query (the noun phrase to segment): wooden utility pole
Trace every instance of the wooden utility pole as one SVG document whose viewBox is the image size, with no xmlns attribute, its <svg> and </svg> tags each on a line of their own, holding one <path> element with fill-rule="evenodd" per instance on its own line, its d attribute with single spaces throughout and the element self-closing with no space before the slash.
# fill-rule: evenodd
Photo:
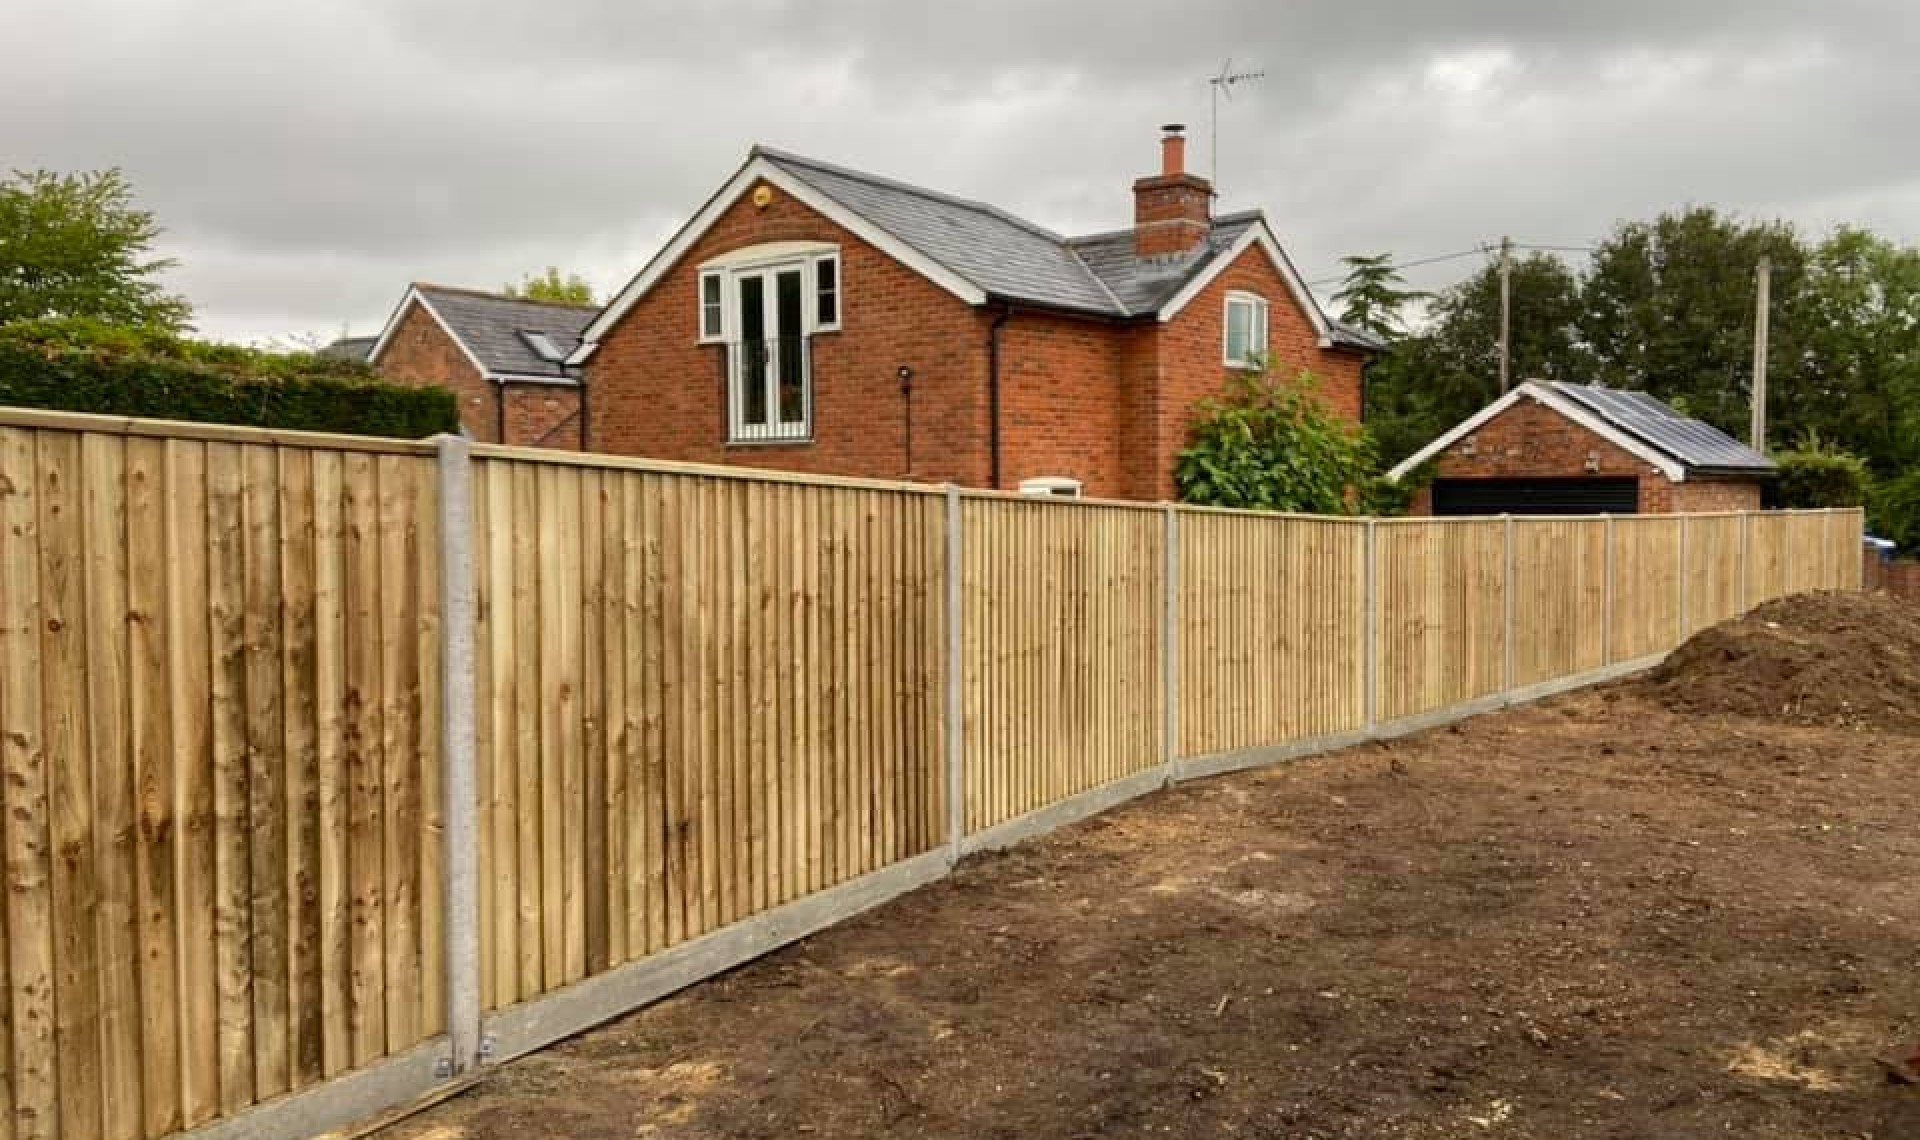
<svg viewBox="0 0 1920 1140">
<path fill-rule="evenodd" d="M 1769 258 L 1763 257 L 1758 261 L 1753 374 L 1751 396 L 1751 445 L 1755 451 L 1765 453 L 1767 428 L 1767 357 L 1768 353 L 1771 267 Z"/>
<path fill-rule="evenodd" d="M 1511 255 L 1512 245 L 1510 237 L 1502 237 L 1499 268 L 1500 300 L 1499 369 L 1500 391 L 1504 396 L 1510 389 L 1511 331 Z"/>
</svg>

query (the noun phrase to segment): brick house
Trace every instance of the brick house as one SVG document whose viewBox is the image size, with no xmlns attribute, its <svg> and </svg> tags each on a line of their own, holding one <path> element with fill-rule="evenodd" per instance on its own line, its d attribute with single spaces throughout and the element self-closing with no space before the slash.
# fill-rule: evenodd
<svg viewBox="0 0 1920 1140">
<path fill-rule="evenodd" d="M 536 301 L 418 282 L 410 287 L 365 356 L 389 380 L 415 386 L 444 386 L 457 393 L 463 430 L 475 440 L 527 446 L 581 448 L 587 438 L 580 376 L 564 362 L 580 344 L 580 334 L 599 308 Z"/>
<path fill-rule="evenodd" d="M 1261 357 L 1286 374 L 1310 370 L 1333 408 L 1359 421 L 1363 367 L 1379 344 L 1324 315 L 1259 212 L 1213 216 L 1211 184 L 1185 170 L 1185 137 L 1171 126 L 1162 142 L 1162 171 L 1134 183 L 1135 225 L 1125 230 L 1069 239 L 994 207 L 761 147 L 581 333 L 581 346 L 569 359 L 587 379 L 591 449 L 661 458 L 1152 500 L 1172 497 L 1175 454 L 1184 445 L 1193 405 Z"/>
<path fill-rule="evenodd" d="M 1708 424 L 1687 417 L 1645 393 L 1556 382 L 1527 382 L 1449 431 L 1387 473 L 1396 481 L 1432 464 L 1433 482 L 1416 493 L 1412 511 L 1425 515 L 1656 513 L 1707 512 L 1761 509 L 1763 485 L 1777 474 L 1775 463 Z"/>
</svg>

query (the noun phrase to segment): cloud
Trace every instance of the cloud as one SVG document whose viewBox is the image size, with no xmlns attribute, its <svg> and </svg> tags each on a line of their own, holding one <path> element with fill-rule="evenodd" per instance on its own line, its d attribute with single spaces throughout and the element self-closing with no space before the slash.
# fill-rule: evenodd
<svg viewBox="0 0 1920 1140">
<path fill-rule="evenodd" d="M 1207 77 L 1228 58 L 1267 73 L 1221 109 L 1223 203 L 1265 207 L 1308 276 L 1324 276 L 1345 252 L 1389 250 L 1410 259 L 1512 235 L 1524 241 L 1584 244 L 1621 219 L 1698 201 L 1821 227 L 1858 219 L 1909 241 L 1920 235 L 1920 163 L 1901 142 L 1920 110 L 1920 90 L 1907 79 L 1920 37 L 1901 0 L 1554 3 L 1496 0 L 1410 5 L 1379 0 L 985 3 L 560 0 L 284 0 L 268 6 L 232 0 L 13 0 L 9 22 L 31 40 L 0 74 L 0 153 L 14 166 L 124 167 L 162 223 L 205 332 L 240 339 L 376 327 L 409 278 L 493 286 L 549 264 L 584 273 L 604 291 L 617 287 L 760 141 L 996 202 L 1061 231 L 1125 225 L 1130 179 L 1153 168 L 1155 125 L 1177 118 L 1195 125 L 1197 162 L 1206 163 Z M 1458 261 L 1416 275 L 1429 287 L 1472 267 Z"/>
</svg>

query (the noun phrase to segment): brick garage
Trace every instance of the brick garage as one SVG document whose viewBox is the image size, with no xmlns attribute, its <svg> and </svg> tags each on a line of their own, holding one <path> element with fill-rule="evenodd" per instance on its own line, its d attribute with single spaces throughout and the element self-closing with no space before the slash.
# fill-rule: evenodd
<svg viewBox="0 0 1920 1140">
<path fill-rule="evenodd" d="M 1328 404 L 1355 423 L 1361 415 L 1361 370 L 1375 345 L 1321 314 L 1258 214 L 1212 217 L 1210 186 L 1182 169 L 1183 153 L 1170 136 L 1161 174 L 1137 182 L 1134 229 L 1065 240 L 983 205 L 759 148 L 744 168 L 583 333 L 592 450 L 660 458 L 1006 488 L 1049 476 L 1077 480 L 1089 495 L 1153 500 L 1174 496 L 1173 467 L 1198 401 L 1224 391 L 1228 293 L 1258 296 L 1265 320 L 1258 339 L 1279 374 L 1313 373 Z M 774 441 L 735 438 L 729 410 L 739 379 L 728 375 L 747 303 L 733 275 L 759 276 L 783 254 L 833 263 L 836 316 L 830 327 L 807 327 L 812 414 L 804 429 Z M 707 328 L 710 278 L 720 278 L 720 336 Z"/>
<path fill-rule="evenodd" d="M 1424 470 L 1433 476 L 1414 496 L 1414 514 L 1541 513 L 1697 513 L 1761 509 L 1762 489 L 1775 470 L 1772 463 L 1710 426 L 1684 416 L 1643 394 L 1565 384 L 1529 383 L 1444 435 L 1392 471 L 1394 478 L 1408 478 Z"/>
</svg>

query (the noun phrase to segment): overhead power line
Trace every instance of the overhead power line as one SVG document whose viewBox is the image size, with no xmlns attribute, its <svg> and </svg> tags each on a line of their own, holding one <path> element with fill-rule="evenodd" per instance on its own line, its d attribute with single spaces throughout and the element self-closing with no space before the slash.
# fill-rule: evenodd
<svg viewBox="0 0 1920 1140">
<path fill-rule="evenodd" d="M 1478 255 L 1498 255 L 1500 243 L 1488 242 L 1466 250 L 1396 263 L 1388 267 L 1396 271 L 1401 271 Z M 1511 249 L 1551 252 L 1590 253 L 1598 247 L 1514 242 Z M 1309 288 L 1340 283 L 1346 280 L 1347 274 L 1343 273 L 1309 281 Z"/>
</svg>

